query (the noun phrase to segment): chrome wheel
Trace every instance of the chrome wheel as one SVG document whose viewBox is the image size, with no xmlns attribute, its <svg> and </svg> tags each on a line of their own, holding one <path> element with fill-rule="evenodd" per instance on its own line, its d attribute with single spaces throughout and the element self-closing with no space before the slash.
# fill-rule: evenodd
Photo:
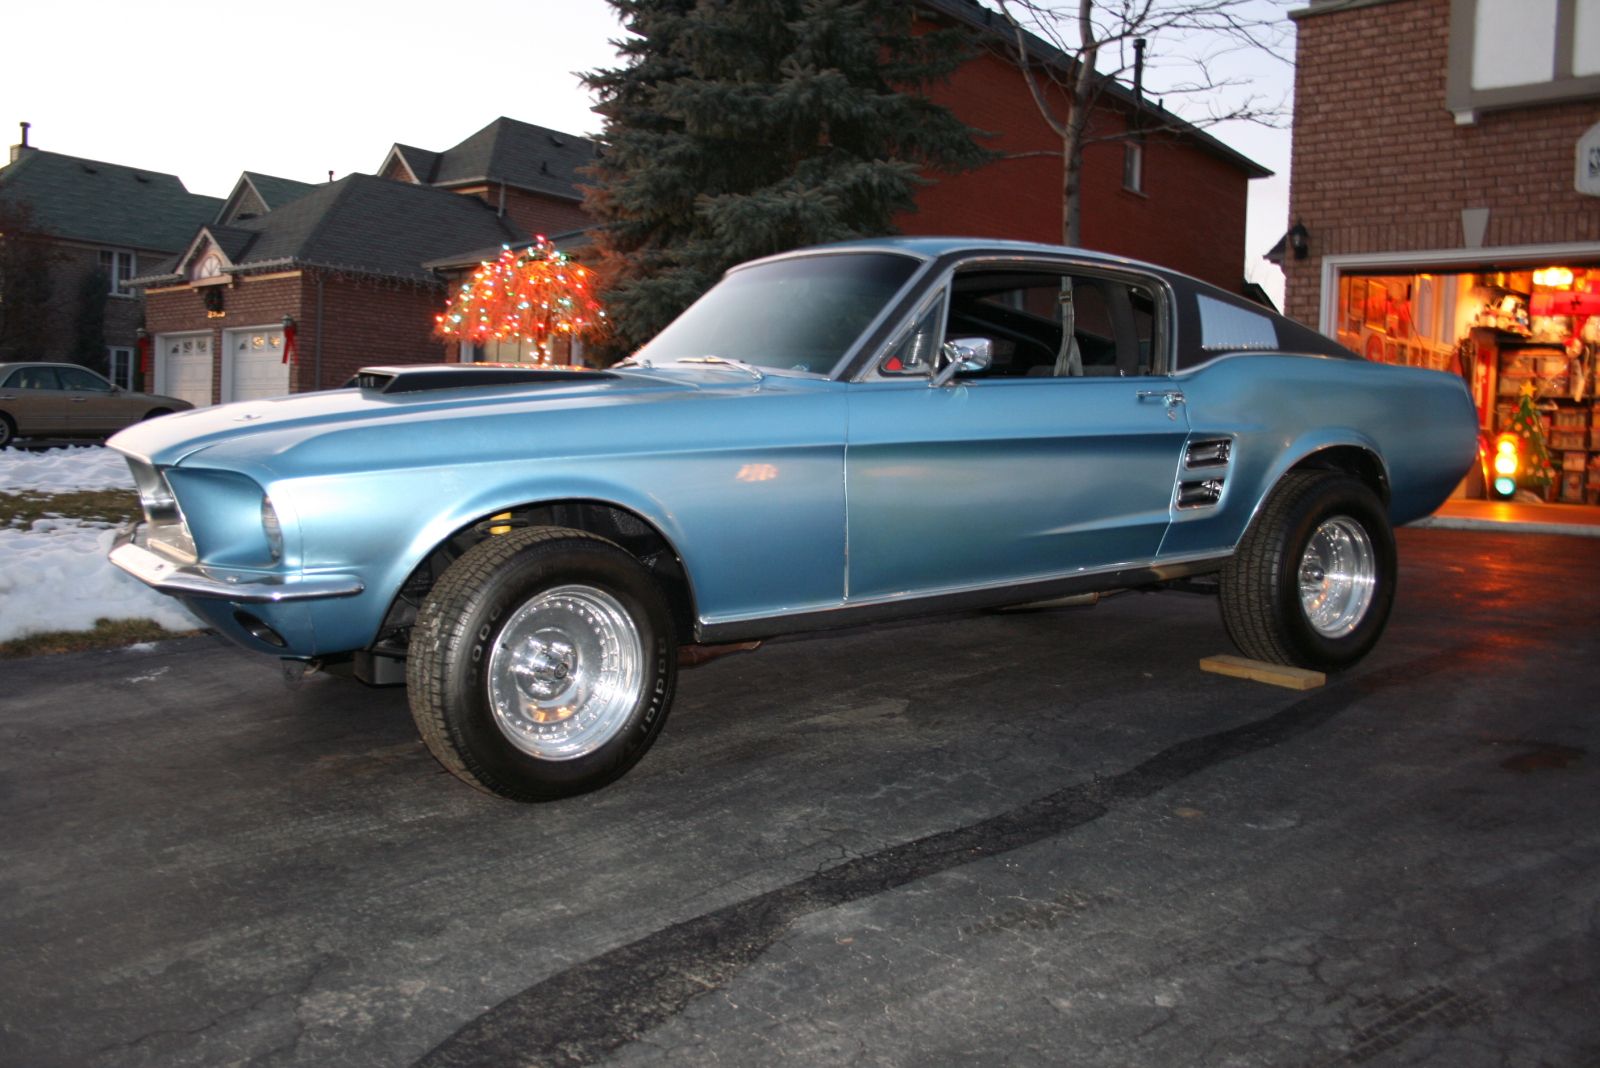
<svg viewBox="0 0 1600 1068">
<path fill-rule="evenodd" d="M 1366 615 L 1375 598 L 1377 586 L 1377 558 L 1372 542 L 1363 526 L 1347 516 L 1334 516 L 1323 521 L 1311 535 L 1301 559 L 1298 574 L 1300 602 L 1307 621 L 1318 634 L 1332 639 L 1352 633 Z"/>
<path fill-rule="evenodd" d="M 498 728 L 518 750 L 541 760 L 568 760 L 587 755 L 611 740 L 628 721 L 641 696 L 645 654 L 638 627 L 622 604 L 611 594 L 591 586 L 567 585 L 545 590 L 519 606 L 500 631 L 489 654 L 487 681 L 490 707 Z"/>
</svg>

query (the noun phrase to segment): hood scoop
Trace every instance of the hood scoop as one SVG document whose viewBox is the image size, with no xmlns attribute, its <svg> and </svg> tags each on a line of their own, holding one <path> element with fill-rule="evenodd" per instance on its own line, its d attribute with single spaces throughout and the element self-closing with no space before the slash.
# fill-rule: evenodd
<svg viewBox="0 0 1600 1068">
<path fill-rule="evenodd" d="M 366 392 L 385 394 L 413 393 L 443 390 L 560 382 L 570 384 L 581 384 L 603 379 L 616 379 L 616 375 L 607 372 L 590 370 L 566 370 L 498 365 L 465 364 L 461 365 L 429 365 L 362 368 L 347 384 L 345 388 L 358 388 Z"/>
</svg>

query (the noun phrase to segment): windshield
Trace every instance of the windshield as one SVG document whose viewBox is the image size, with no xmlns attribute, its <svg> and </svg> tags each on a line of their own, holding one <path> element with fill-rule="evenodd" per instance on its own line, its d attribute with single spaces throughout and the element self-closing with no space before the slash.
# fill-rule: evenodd
<svg viewBox="0 0 1600 1068">
<path fill-rule="evenodd" d="M 919 260 L 899 254 L 862 252 L 809 256 L 761 264 L 731 272 L 636 354 L 636 359 L 663 365 L 680 359 L 713 356 L 773 369 L 828 374 L 895 293 L 919 266 Z"/>
</svg>

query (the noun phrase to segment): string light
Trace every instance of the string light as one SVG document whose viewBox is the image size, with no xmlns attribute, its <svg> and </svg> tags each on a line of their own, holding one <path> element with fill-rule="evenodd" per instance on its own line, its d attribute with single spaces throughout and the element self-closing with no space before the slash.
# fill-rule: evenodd
<svg viewBox="0 0 1600 1068">
<path fill-rule="evenodd" d="M 544 360 L 549 358 L 551 340 L 560 337 L 591 338 L 605 331 L 605 312 L 588 287 L 593 275 L 547 241 L 543 235 L 536 235 L 534 244 L 518 252 L 505 245 L 497 261 L 484 261 L 459 288 L 444 311 L 435 317 L 437 335 L 476 342 L 522 340 L 534 343 Z"/>
</svg>

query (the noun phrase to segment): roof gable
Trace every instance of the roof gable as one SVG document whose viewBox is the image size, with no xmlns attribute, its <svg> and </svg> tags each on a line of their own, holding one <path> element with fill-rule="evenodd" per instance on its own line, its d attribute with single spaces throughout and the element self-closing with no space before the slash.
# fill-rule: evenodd
<svg viewBox="0 0 1600 1068">
<path fill-rule="evenodd" d="M 508 118 L 502 116 L 444 152 L 433 152 L 399 144 L 393 145 L 380 170 L 387 177 L 402 178 L 398 171 L 402 167 L 415 182 L 453 188 L 476 184 L 504 184 L 572 201 L 581 200 L 579 170 L 594 160 L 597 151 L 593 140 Z"/>
<path fill-rule="evenodd" d="M 268 174 L 258 174 L 253 171 L 245 171 L 233 185 L 233 189 L 217 214 L 216 221 L 225 226 L 261 215 L 299 199 L 317 187 L 308 182 L 298 182 L 291 178 L 278 178 Z"/>
<path fill-rule="evenodd" d="M 484 202 L 437 188 L 353 173 L 335 182 L 313 187 L 312 191 L 258 218 L 238 220 L 233 226 L 205 226 L 176 265 L 176 272 L 188 272 L 196 259 L 214 249 L 221 252 L 234 272 L 271 267 L 325 267 L 356 273 L 433 283 L 438 279 L 424 264 L 468 247 L 496 244 L 521 237 Z"/>
</svg>

